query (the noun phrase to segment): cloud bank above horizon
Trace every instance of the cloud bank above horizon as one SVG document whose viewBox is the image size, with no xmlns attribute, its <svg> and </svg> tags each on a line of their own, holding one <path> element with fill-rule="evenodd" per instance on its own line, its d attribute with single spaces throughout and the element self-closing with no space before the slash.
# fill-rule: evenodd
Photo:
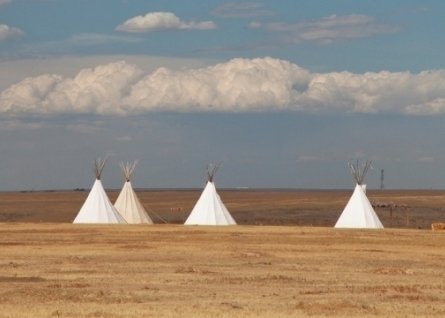
<svg viewBox="0 0 445 318">
<path fill-rule="evenodd" d="M 0 113 L 17 115 L 38 114 L 54 115 L 59 114 L 87 114 L 126 115 L 146 113 L 156 111 L 197 112 L 249 112 L 272 111 L 295 111 L 309 113 L 344 113 L 430 115 L 445 113 L 445 69 L 423 71 L 419 73 L 382 71 L 359 74 L 348 72 L 315 73 L 287 61 L 268 57 L 251 59 L 237 58 L 221 63 L 205 67 L 176 70 L 162 67 L 150 72 L 145 72 L 135 65 L 122 61 L 114 62 L 80 70 L 74 77 L 66 77 L 55 74 L 45 74 L 27 78 L 9 87 L 0 93 Z"/>
</svg>

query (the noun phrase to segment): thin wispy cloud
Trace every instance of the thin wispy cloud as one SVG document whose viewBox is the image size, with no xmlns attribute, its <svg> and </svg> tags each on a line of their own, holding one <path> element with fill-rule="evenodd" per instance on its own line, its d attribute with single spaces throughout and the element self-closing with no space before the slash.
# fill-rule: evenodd
<svg viewBox="0 0 445 318">
<path fill-rule="evenodd" d="M 436 161 L 436 158 L 433 156 L 422 156 L 418 158 L 417 157 L 417 161 L 423 163 L 430 164 Z"/>
<path fill-rule="evenodd" d="M 264 3 L 258 2 L 229 2 L 231 3 L 226 3 L 216 8 L 212 11 L 212 14 L 219 17 L 230 18 L 247 18 L 265 16 L 271 16 L 275 14 L 274 12 L 266 7 Z"/>
<path fill-rule="evenodd" d="M 143 16 L 137 16 L 129 19 L 117 26 L 116 31 L 140 33 L 159 31 L 186 30 L 210 30 L 218 28 L 215 23 L 211 21 L 183 21 L 173 13 L 169 12 L 150 12 Z"/>
<path fill-rule="evenodd" d="M 263 24 L 257 21 L 253 21 L 248 26 L 253 29 L 261 29 L 282 34 L 284 39 L 288 42 L 294 43 L 309 42 L 314 42 L 326 44 L 341 40 L 348 40 L 368 37 L 379 34 L 388 34 L 397 32 L 401 29 L 397 26 L 394 26 L 377 22 L 371 17 L 365 15 L 355 14 L 342 16 L 333 15 L 316 20 L 297 22 L 293 23 L 277 22 Z"/>
<path fill-rule="evenodd" d="M 108 45 L 133 44 L 141 43 L 144 41 L 142 38 L 134 36 L 129 36 L 114 34 L 90 33 L 81 33 L 79 34 L 74 34 L 65 39 L 28 44 L 23 47 L 22 51 L 26 53 L 37 54 L 42 52 L 46 53 L 51 51 L 51 54 L 58 53 L 63 53 L 70 52 L 76 49 L 89 48 L 96 48 Z"/>
<path fill-rule="evenodd" d="M 24 33 L 21 29 L 14 27 L 9 26 L 5 24 L 0 24 L 0 41 L 19 37 L 24 35 Z"/>
<path fill-rule="evenodd" d="M 131 37 L 118 35 L 107 34 L 85 33 L 81 34 L 76 34 L 69 37 L 65 42 L 67 44 L 82 46 L 100 45 L 109 44 L 134 43 L 138 43 L 143 42 L 143 39 L 135 37 Z"/>
<path fill-rule="evenodd" d="M 1 6 L 11 3 L 11 0 L 0 0 L 0 6 Z"/>
<path fill-rule="evenodd" d="M 163 111 L 190 112 L 250 112 L 273 111 L 295 111 L 307 113 L 354 113 L 377 114 L 433 115 L 445 113 L 445 69 L 431 70 L 418 73 L 385 71 L 360 74 L 348 72 L 315 73 L 287 61 L 267 57 L 254 59 L 235 59 L 208 67 L 177 70 L 162 68 L 147 73 L 135 66 L 122 61 L 83 69 L 74 77 L 65 77 L 58 75 L 48 74 L 27 78 L 5 89 L 0 95 L 0 112 L 25 116 L 29 114 L 93 114 L 124 115 Z"/>
<path fill-rule="evenodd" d="M 320 162 L 330 160 L 325 156 L 307 155 L 300 155 L 296 158 L 295 162 L 298 163 L 307 163 Z"/>
<path fill-rule="evenodd" d="M 93 135 L 98 133 L 99 132 L 104 130 L 104 123 L 101 121 L 88 121 L 80 123 L 75 121 L 64 125 L 64 129 L 77 133 L 80 133 L 86 135 Z"/>
<path fill-rule="evenodd" d="M 8 117 L 0 119 L 0 132 L 11 131 L 15 131 L 19 129 L 22 130 L 35 130 L 40 129 L 43 127 L 45 127 L 44 123 L 36 121 L 29 121 L 13 118 L 6 118 Z"/>
<path fill-rule="evenodd" d="M 423 14 L 428 12 L 432 10 L 431 9 L 428 4 L 412 4 L 414 5 L 409 5 L 403 6 L 399 8 L 395 11 L 395 14 L 400 15 L 414 15 Z"/>
</svg>

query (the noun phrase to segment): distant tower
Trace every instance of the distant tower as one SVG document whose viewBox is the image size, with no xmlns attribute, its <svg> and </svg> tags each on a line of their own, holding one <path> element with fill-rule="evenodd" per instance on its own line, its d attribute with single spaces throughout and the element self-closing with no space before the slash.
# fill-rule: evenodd
<svg viewBox="0 0 445 318">
<path fill-rule="evenodd" d="M 384 188 L 384 169 L 381 169 L 380 184 L 380 189 L 383 190 Z"/>
</svg>

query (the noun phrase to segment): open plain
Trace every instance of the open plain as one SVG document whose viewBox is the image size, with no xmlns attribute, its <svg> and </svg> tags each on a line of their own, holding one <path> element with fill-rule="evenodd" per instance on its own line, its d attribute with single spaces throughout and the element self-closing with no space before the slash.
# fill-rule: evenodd
<svg viewBox="0 0 445 318">
<path fill-rule="evenodd" d="M 445 222 L 445 191 L 368 191 L 369 200 L 382 207 L 375 208 L 386 229 L 382 230 L 341 230 L 332 228 L 352 191 L 306 191 L 228 190 L 219 192 L 229 210 L 241 226 L 225 227 L 184 227 L 179 224 L 188 214 L 201 191 L 151 191 L 137 193 L 157 224 L 153 226 L 105 225 L 70 225 L 88 193 L 81 191 L 0 193 L 0 317 L 306 317 L 445 317 L 445 231 L 431 232 L 431 222 Z M 109 196 L 114 200 L 118 192 L 112 191 Z"/>
</svg>

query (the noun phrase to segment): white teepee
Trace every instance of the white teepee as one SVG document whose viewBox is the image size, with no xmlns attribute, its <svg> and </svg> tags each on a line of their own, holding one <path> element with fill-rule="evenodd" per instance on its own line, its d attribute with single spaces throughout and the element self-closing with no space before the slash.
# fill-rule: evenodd
<svg viewBox="0 0 445 318">
<path fill-rule="evenodd" d="M 215 174 L 219 167 L 219 165 L 214 165 L 210 164 L 207 169 L 208 177 L 208 181 L 201 195 L 185 223 L 185 225 L 236 225 L 235 221 L 225 206 L 217 192 L 213 180 Z"/>
<path fill-rule="evenodd" d="M 143 223 L 148 224 L 153 224 L 152 220 L 148 215 L 145 209 L 139 200 L 132 186 L 131 181 L 133 177 L 134 170 L 137 162 L 131 163 L 120 163 L 125 179 L 125 183 L 114 205 L 123 218 L 130 224 L 139 224 Z"/>
<path fill-rule="evenodd" d="M 354 164 L 350 164 L 352 174 L 356 182 L 356 186 L 351 197 L 335 225 L 336 228 L 384 228 L 373 208 L 366 195 L 366 185 L 363 184 L 364 178 L 368 170 L 371 166 L 371 162 L 367 161 L 364 165 L 360 166 L 358 161 Z"/>
<path fill-rule="evenodd" d="M 124 219 L 114 207 L 108 197 L 104 189 L 100 179 L 102 171 L 107 160 L 96 159 L 94 168 L 96 177 L 94 184 L 87 198 L 73 222 L 74 223 L 88 223 L 92 224 L 97 223 L 114 224 L 127 223 Z"/>
</svg>

